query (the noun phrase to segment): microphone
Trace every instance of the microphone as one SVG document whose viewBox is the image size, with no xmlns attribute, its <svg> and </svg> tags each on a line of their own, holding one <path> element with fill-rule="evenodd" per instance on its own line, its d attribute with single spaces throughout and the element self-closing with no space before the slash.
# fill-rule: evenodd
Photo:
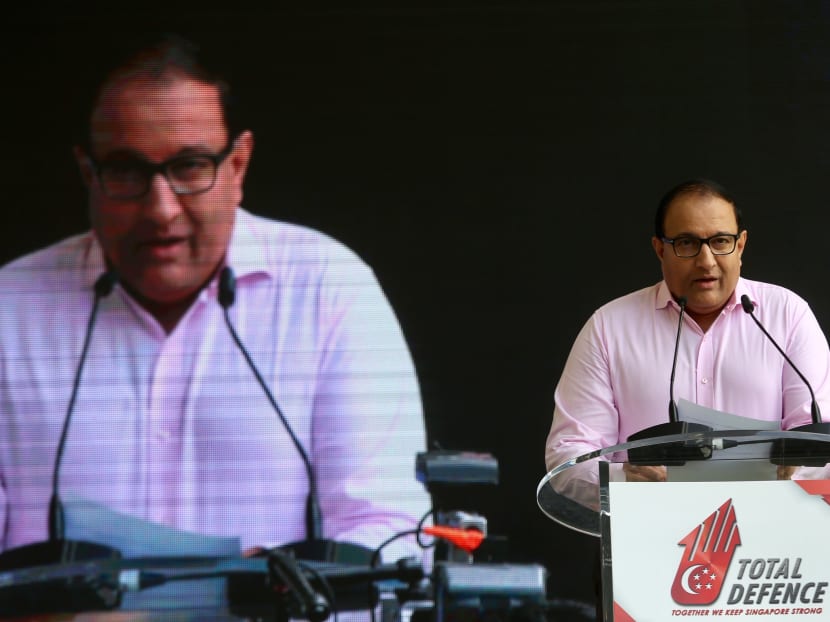
<svg viewBox="0 0 830 622">
<path fill-rule="evenodd" d="M 356 543 L 331 541 L 322 537 L 322 516 L 317 493 L 317 481 L 309 456 L 278 404 L 230 320 L 229 309 L 234 304 L 236 296 L 236 281 L 232 268 L 225 266 L 219 273 L 219 283 L 218 300 L 223 309 L 225 322 L 233 339 L 267 398 L 290 437 L 306 469 L 309 487 L 306 505 L 306 540 L 286 545 L 280 548 L 291 551 L 299 558 L 309 560 L 363 564 L 367 564 L 374 554 L 372 550 Z"/>
<path fill-rule="evenodd" d="M 65 521 L 63 506 L 59 493 L 60 477 L 60 467 L 80 382 L 101 300 L 111 293 L 118 280 L 118 275 L 111 270 L 102 274 L 96 281 L 94 285 L 94 301 L 89 317 L 81 354 L 77 367 L 72 389 L 55 457 L 52 480 L 52 491 L 49 507 L 48 521 L 50 542 L 64 539 Z"/>
<path fill-rule="evenodd" d="M 267 398 L 282 423 L 284 428 L 289 435 L 306 469 L 309 486 L 306 508 L 306 536 L 308 540 L 316 541 L 322 539 L 322 521 L 317 494 L 316 479 L 310 459 L 305 449 L 293 430 L 244 345 L 230 320 L 229 309 L 235 303 L 236 286 L 235 277 L 233 271 L 230 267 L 226 266 L 220 271 L 218 300 L 223 309 L 225 322 L 233 339 Z"/>
<path fill-rule="evenodd" d="M 628 460 L 631 464 L 642 465 L 664 465 L 681 466 L 688 460 L 702 460 L 710 458 L 712 454 L 711 440 L 696 439 L 669 443 L 665 443 L 630 449 L 628 451 Z M 680 421 L 674 396 L 674 386 L 681 334 L 687 301 L 685 295 L 676 299 L 680 309 L 675 342 L 669 388 L 670 398 L 668 406 L 669 422 L 646 428 L 628 437 L 627 442 L 656 438 L 669 435 L 698 433 L 711 431 L 711 427 L 692 422 Z"/>
<path fill-rule="evenodd" d="M 669 418 L 670 422 L 675 423 L 679 421 L 676 403 L 674 399 L 674 388 L 676 368 L 679 350 L 680 339 L 687 302 L 687 299 L 684 295 L 676 299 L 680 309 L 672 367 L 671 371 L 669 391 L 670 392 L 669 411 Z"/>
<path fill-rule="evenodd" d="M 73 385 L 55 457 L 52 480 L 52 489 L 48 512 L 48 540 L 17 547 L 0 553 L 0 571 L 6 571 L 44 565 L 69 563 L 77 561 L 118 559 L 122 556 L 117 549 L 97 543 L 64 539 L 65 525 L 64 509 L 60 496 L 60 468 L 69 428 L 91 339 L 101 300 L 109 295 L 119 279 L 114 271 L 106 271 L 94 283 L 94 300 L 88 321 L 81 353 L 76 369 Z M 107 586 L 97 583 L 74 582 L 70 579 L 56 579 L 50 586 L 50 602 L 43 602 L 42 593 L 35 598 L 29 592 L 5 586 L 0 587 L 0 601 L 24 613 L 36 613 L 46 611 L 61 611 L 68 612 L 112 609 L 120 604 L 120 592 L 115 592 Z"/>
<path fill-rule="evenodd" d="M 775 340 L 764 327 L 754 314 L 754 305 L 746 294 L 741 296 L 741 304 L 743 309 L 751 318 L 782 356 L 792 369 L 805 384 L 811 396 L 811 413 L 813 424 L 821 424 L 822 420 L 819 406 L 814 393 L 812 386 L 806 378 L 787 355 Z"/>
<path fill-rule="evenodd" d="M 823 442 L 795 439 L 779 439 L 773 444 L 771 461 L 775 464 L 794 466 L 824 466 L 830 459 L 830 446 Z M 792 369 L 807 387 L 811 397 L 811 413 L 812 423 L 793 428 L 789 431 L 823 434 L 830 434 L 830 423 L 823 423 L 819 405 L 812 387 L 808 380 L 787 355 L 754 314 L 755 306 L 745 293 L 741 298 L 741 305 L 745 313 L 747 313 Z"/>
</svg>

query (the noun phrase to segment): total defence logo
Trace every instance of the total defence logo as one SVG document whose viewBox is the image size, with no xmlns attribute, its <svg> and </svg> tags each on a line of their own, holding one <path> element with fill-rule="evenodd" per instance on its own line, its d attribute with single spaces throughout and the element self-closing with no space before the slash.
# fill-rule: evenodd
<svg viewBox="0 0 830 622">
<path fill-rule="evenodd" d="M 671 590 L 671 595 L 675 602 L 682 605 L 708 605 L 713 603 L 718 597 L 724 584 L 724 580 L 736 549 L 741 542 L 735 511 L 730 498 L 678 543 L 685 548 Z"/>
</svg>

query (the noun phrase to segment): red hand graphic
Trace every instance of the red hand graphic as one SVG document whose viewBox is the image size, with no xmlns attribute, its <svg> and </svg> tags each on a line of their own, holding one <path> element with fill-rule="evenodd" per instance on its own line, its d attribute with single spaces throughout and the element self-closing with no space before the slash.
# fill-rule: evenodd
<svg viewBox="0 0 830 622">
<path fill-rule="evenodd" d="M 723 585 L 723 581 L 737 547 L 741 542 L 734 509 L 729 499 L 678 543 L 685 547 L 671 591 L 672 598 L 679 604 L 688 605 L 709 605 L 717 599 Z"/>
</svg>

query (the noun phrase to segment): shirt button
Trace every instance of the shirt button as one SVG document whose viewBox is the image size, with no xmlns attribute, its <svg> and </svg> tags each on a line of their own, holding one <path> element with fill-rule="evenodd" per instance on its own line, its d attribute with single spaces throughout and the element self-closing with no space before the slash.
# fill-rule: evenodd
<svg viewBox="0 0 830 622">
<path fill-rule="evenodd" d="M 704 378 L 701 379 L 702 384 L 707 384 L 709 381 L 709 379 L 704 377 Z"/>
</svg>

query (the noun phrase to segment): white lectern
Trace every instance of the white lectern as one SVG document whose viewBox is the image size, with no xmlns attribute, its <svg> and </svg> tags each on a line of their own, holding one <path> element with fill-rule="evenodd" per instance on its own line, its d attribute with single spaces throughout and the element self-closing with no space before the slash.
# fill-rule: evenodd
<svg viewBox="0 0 830 622">
<path fill-rule="evenodd" d="M 537 487 L 537 502 L 545 514 L 566 527 L 601 538 L 603 620 L 645 622 L 704 617 L 761 620 L 830 620 L 830 466 L 830 436 L 801 432 L 734 430 L 671 435 L 622 444 L 573 458 L 548 472 Z M 623 466 L 628 464 L 666 465 L 667 482 L 627 482 Z M 781 473 L 792 479 L 777 480 L 781 462 Z"/>
</svg>

